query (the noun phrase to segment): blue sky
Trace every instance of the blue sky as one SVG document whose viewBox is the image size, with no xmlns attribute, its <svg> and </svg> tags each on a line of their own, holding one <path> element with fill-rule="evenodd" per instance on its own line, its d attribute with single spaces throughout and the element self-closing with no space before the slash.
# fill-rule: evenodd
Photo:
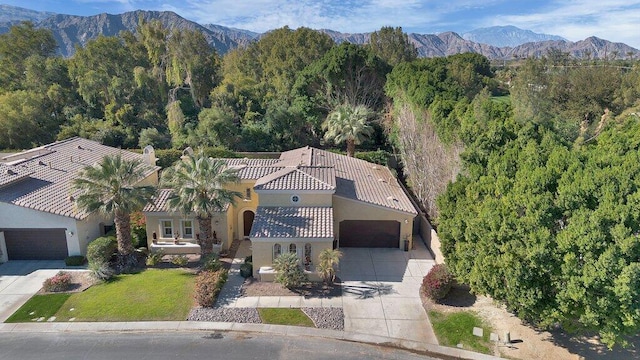
<svg viewBox="0 0 640 360">
<path fill-rule="evenodd" d="M 0 0 L 6 4 L 42 11 L 79 15 L 93 15 L 104 12 L 119 13 L 138 9 L 151 10 L 171 10 L 188 19 L 201 23 L 210 23 L 261 32 L 287 25 L 293 28 L 304 26 L 317 29 L 326 28 L 344 32 L 366 32 L 376 30 L 383 26 L 402 26 L 406 32 L 431 33 L 454 31 L 460 33 L 477 28 L 498 25 L 513 25 L 525 29 L 562 36 L 573 41 L 581 40 L 592 35 L 612 41 L 626 43 L 640 49 L 640 0 L 567 0 L 563 1 L 545 0 L 379 0 L 258 0 L 251 1 L 241 0 L 72 0 L 59 1 L 49 0 Z"/>
</svg>

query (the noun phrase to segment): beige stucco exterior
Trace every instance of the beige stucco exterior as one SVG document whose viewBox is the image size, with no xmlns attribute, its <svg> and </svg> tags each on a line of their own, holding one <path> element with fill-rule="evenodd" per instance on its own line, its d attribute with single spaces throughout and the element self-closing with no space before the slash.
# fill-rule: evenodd
<svg viewBox="0 0 640 360">
<path fill-rule="evenodd" d="M 311 245 L 311 262 L 310 271 L 305 271 L 311 281 L 318 281 L 321 279 L 315 271 L 315 267 L 319 261 L 319 255 L 323 250 L 333 248 L 333 243 L 332 239 L 274 239 L 269 241 L 257 240 L 252 240 L 252 258 L 254 266 L 253 275 L 256 279 L 271 281 L 273 280 L 271 276 L 260 276 L 260 267 L 273 265 L 273 253 L 275 244 L 280 244 L 283 253 L 288 251 L 291 244 L 295 244 L 298 255 L 302 260 L 303 265 L 305 261 L 304 257 L 305 245 L 307 244 Z"/>
<path fill-rule="evenodd" d="M 179 213 L 145 213 L 146 221 L 146 229 L 148 246 L 151 248 L 155 232 L 157 242 L 162 243 L 169 243 L 173 242 L 177 233 L 179 242 L 197 243 L 196 236 L 200 231 L 197 221 L 193 215 L 185 216 Z M 212 219 L 212 231 L 216 232 L 217 239 L 220 239 L 222 249 L 228 249 L 231 243 L 231 239 L 229 235 L 227 224 L 228 218 L 228 213 L 223 212 L 213 214 Z M 172 236 L 165 236 L 162 226 L 162 221 L 171 221 L 172 227 Z M 191 221 L 192 227 L 192 237 L 185 236 L 184 226 L 186 221 Z"/>
</svg>

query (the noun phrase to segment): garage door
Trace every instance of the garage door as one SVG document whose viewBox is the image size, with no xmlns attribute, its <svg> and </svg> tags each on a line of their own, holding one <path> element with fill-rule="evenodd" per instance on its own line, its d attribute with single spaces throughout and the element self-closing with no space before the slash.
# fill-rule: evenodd
<svg viewBox="0 0 640 360">
<path fill-rule="evenodd" d="M 400 227 L 400 223 L 396 221 L 377 221 L 369 220 L 365 221 L 359 220 L 345 220 L 340 223 L 339 243 L 341 247 L 357 247 L 380 248 L 399 248 Z"/>
<path fill-rule="evenodd" d="M 4 230 L 5 241 L 9 260 L 50 260 L 63 259 L 68 256 L 68 252 L 65 231 L 65 229 L 12 229 L 8 230 Z"/>
</svg>

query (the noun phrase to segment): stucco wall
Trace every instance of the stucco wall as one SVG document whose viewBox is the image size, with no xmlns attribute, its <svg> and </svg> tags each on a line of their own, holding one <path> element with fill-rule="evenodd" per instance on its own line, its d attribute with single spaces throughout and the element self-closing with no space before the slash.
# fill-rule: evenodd
<svg viewBox="0 0 640 360">
<path fill-rule="evenodd" d="M 340 222 L 344 220 L 394 220 L 400 222 L 400 248 L 403 248 L 403 239 L 409 238 L 411 248 L 413 245 L 413 223 L 414 215 L 391 210 L 348 199 L 338 196 L 333 196 L 334 222 L 334 235 L 339 238 L 339 230 Z"/>
<path fill-rule="evenodd" d="M 284 194 L 276 193 L 260 192 L 260 206 L 280 206 L 289 207 L 293 206 L 297 207 L 304 206 L 332 206 L 332 194 L 317 194 L 297 193 L 294 191 Z M 296 195 L 300 198 L 298 203 L 291 202 L 292 195 Z"/>
<path fill-rule="evenodd" d="M 195 234 L 200 233 L 198 223 L 194 216 L 185 216 L 181 214 L 155 213 L 145 213 L 146 224 L 147 242 L 149 247 L 152 242 L 153 236 L 153 232 L 156 232 L 159 242 L 169 242 L 174 240 L 174 238 L 163 237 L 161 226 L 161 220 L 172 220 L 174 234 L 179 231 L 181 241 L 197 243 Z M 230 244 L 227 227 L 227 213 L 215 213 L 212 218 L 212 231 L 215 231 L 218 239 L 222 240 L 222 248 L 227 249 Z M 193 224 L 193 238 L 185 239 L 181 226 L 181 220 L 192 220 Z"/>
<path fill-rule="evenodd" d="M 281 245 L 282 253 L 289 252 L 289 245 L 292 243 L 296 244 L 300 258 L 303 259 L 304 253 L 304 247 L 306 243 L 311 244 L 312 250 L 312 264 L 314 267 L 318 264 L 320 252 L 325 249 L 331 249 L 333 246 L 333 239 L 289 239 L 261 240 L 252 239 L 252 244 L 253 276 L 258 279 L 260 274 L 258 272 L 261 266 L 273 266 L 273 245 L 277 243 Z M 312 278 L 312 280 L 317 280 L 317 278 Z"/>
<path fill-rule="evenodd" d="M 93 213 L 83 220 L 76 222 L 77 228 L 78 242 L 80 250 L 80 254 L 86 254 L 87 249 L 87 245 L 92 241 L 101 236 L 101 232 L 100 223 L 103 223 L 105 225 L 113 225 L 113 221 L 107 217 L 98 215 L 97 213 Z"/>
<path fill-rule="evenodd" d="M 250 180 L 248 181 L 242 181 L 236 184 L 228 184 L 227 188 L 232 191 L 236 191 L 242 194 L 242 198 L 235 198 L 235 204 L 229 208 L 231 218 L 228 222 L 231 234 L 231 238 L 237 239 L 242 238 L 244 226 L 243 213 L 248 210 L 252 211 L 255 214 L 259 201 L 259 195 L 252 190 L 256 180 Z M 246 189 L 250 189 L 251 194 L 251 198 L 246 198 Z"/>
<path fill-rule="evenodd" d="M 66 236 L 68 252 L 69 255 L 77 255 L 86 253 L 86 243 L 82 252 L 83 247 L 80 245 L 79 238 L 78 223 L 75 219 L 22 207 L 7 203 L 0 202 L 0 228 L 12 229 L 33 228 L 62 228 L 66 229 Z M 88 227 L 92 224 L 98 227 L 98 223 L 93 223 L 87 220 L 86 224 L 81 227 Z"/>
</svg>

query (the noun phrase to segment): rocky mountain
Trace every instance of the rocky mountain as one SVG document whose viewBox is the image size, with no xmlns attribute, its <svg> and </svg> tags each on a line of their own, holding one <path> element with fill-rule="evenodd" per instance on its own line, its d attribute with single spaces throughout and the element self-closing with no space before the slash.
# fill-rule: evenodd
<svg viewBox="0 0 640 360">
<path fill-rule="evenodd" d="M 500 47 L 513 47 L 532 42 L 537 42 L 557 40 L 567 40 L 559 36 L 539 33 L 536 33 L 530 30 L 526 30 L 513 26 L 509 25 L 507 26 L 496 26 L 476 29 L 465 33 L 461 35 L 463 39 L 479 43 Z"/>
<path fill-rule="evenodd" d="M 116 35 L 122 30 L 135 31 L 140 17 L 147 21 L 157 19 L 169 28 L 182 28 L 202 31 L 210 44 L 222 55 L 231 49 L 248 44 L 259 39 L 262 34 L 240 29 L 235 29 L 213 24 L 201 25 L 183 18 L 175 13 L 164 11 L 136 11 L 115 15 L 105 13 L 92 16 L 79 16 L 45 13 L 9 6 L 3 4 L 0 8 L 0 19 L 5 19 L 4 23 L 0 22 L 0 33 L 6 32 L 12 24 L 25 20 L 33 21 L 37 27 L 50 29 L 59 45 L 59 53 L 67 57 L 72 55 L 77 44 L 82 46 L 99 35 L 111 36 Z M 528 42 L 514 46 L 497 46 L 469 40 L 454 32 L 445 32 L 438 34 L 409 34 L 409 40 L 416 46 L 420 57 L 431 57 L 446 56 L 466 52 L 480 53 L 491 59 L 506 60 L 515 58 L 538 57 L 546 54 L 549 50 L 554 49 L 567 53 L 576 58 L 611 58 L 615 56 L 619 58 L 640 57 L 640 51 L 625 44 L 612 42 L 594 37 L 576 42 L 560 39 Z M 370 33 L 343 33 L 326 29 L 321 30 L 338 43 L 346 41 L 357 44 L 368 43 Z M 513 30 L 511 38 L 520 38 L 523 42 L 526 36 L 549 36 L 524 30 L 520 31 Z M 507 35 L 513 27 L 501 27 Z"/>
</svg>

